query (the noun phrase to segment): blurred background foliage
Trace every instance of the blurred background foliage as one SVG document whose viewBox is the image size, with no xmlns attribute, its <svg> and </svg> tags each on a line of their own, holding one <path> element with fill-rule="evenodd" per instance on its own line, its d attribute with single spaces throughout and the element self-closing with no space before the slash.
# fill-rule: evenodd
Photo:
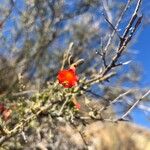
<svg viewBox="0 0 150 150">
<path fill-rule="evenodd" d="M 72 50 L 73 58 L 72 62 L 80 58 L 85 59 L 85 63 L 80 67 L 78 69 L 78 73 L 89 78 L 94 74 L 99 72 L 103 65 L 101 57 L 95 51 L 102 51 L 102 48 L 105 47 L 112 29 L 105 20 L 103 15 L 104 9 L 109 9 L 106 14 L 111 23 L 115 24 L 125 4 L 124 1 L 99 1 L 95 0 L 73 1 L 62 0 L 58 1 L 52 0 L 40 0 L 12 1 L 3 1 L 1 7 L 1 44 L 0 50 L 1 58 L 1 66 L 7 70 L 0 76 L 4 83 L 3 77 L 9 70 L 6 66 L 10 66 L 14 69 L 14 73 L 23 75 L 27 87 L 36 89 L 39 88 L 43 88 L 46 82 L 49 81 L 55 80 L 57 73 L 61 66 L 64 52 L 67 49 L 70 42 L 75 43 Z M 118 86 L 122 86 L 125 83 L 135 83 L 139 81 L 141 72 L 140 68 L 136 62 L 124 67 L 118 67 L 118 74 L 115 82 Z M 115 54 L 114 52 L 119 40 L 116 36 L 113 40 L 108 50 L 107 59 L 107 63 L 109 63 L 111 59 Z M 118 61 L 122 62 L 131 60 L 133 55 L 130 49 L 126 49 L 123 57 Z M 127 14 L 122 21 L 119 32 L 122 33 L 128 19 L 129 19 Z M 10 78 L 10 83 L 11 83 L 17 80 L 8 77 L 7 82 Z M 129 11 L 133 11 L 132 7 L 135 5 L 133 1 Z M 10 75 L 13 74 L 10 69 Z M 14 74 L 12 78 L 16 78 Z M 101 87 L 99 91 L 103 91 Z M 10 87 L 13 84 L 9 84 Z M 66 67 L 68 67 L 66 63 Z"/>
<path fill-rule="evenodd" d="M 122 0 L 54 0 L 0 0 L 0 14 L 1 12 L 0 21 L 0 92 L 1 102 L 11 107 L 18 102 L 19 107 L 14 116 L 16 118 L 23 113 L 23 114 L 29 110 L 24 108 L 29 105 L 31 105 L 28 98 L 32 96 L 36 93 L 46 88 L 48 82 L 52 83 L 56 80 L 57 74 L 61 67 L 64 55 L 69 46 L 70 43 L 73 42 L 73 46 L 71 50 L 72 56 L 71 62 L 73 63 L 79 59 L 84 59 L 84 63 L 76 69 L 80 78 L 90 79 L 98 75 L 105 67 L 101 56 L 99 55 L 107 44 L 109 37 L 113 30 L 105 19 L 104 14 L 112 24 L 116 23 L 127 1 Z M 131 61 L 134 56 L 134 51 L 129 48 L 133 44 L 131 41 L 130 44 L 123 53 L 118 63 L 123 63 L 125 64 L 113 69 L 117 72 L 115 77 L 101 84 L 97 83 L 91 86 L 88 92 L 86 93 L 89 98 L 99 100 L 106 105 L 113 100 L 119 95 L 130 89 L 133 91 L 128 94 L 115 105 L 122 108 L 122 110 L 118 109 L 113 110 L 113 112 L 122 113 L 130 107 L 133 98 L 139 98 L 148 87 L 142 88 L 139 85 L 142 71 L 138 62 Z M 115 35 L 107 51 L 106 59 L 106 63 L 109 64 L 115 55 L 115 50 L 117 47 L 120 39 Z M 127 13 L 125 15 L 119 27 L 119 33 L 122 34 L 132 13 L 137 1 L 132 1 Z M 24 91 L 29 91 L 20 98 L 18 98 L 19 93 Z M 149 20 L 146 19 L 142 21 L 147 24 Z M 69 67 L 69 63 L 65 63 L 65 68 Z M 26 103 L 22 103 L 23 100 L 29 103 L 28 105 Z M 134 42 L 136 36 L 134 36 Z"/>
</svg>

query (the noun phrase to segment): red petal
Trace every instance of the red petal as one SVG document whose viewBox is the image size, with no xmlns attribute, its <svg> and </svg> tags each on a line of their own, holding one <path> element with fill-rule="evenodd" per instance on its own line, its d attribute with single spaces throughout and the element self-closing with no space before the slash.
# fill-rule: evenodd
<svg viewBox="0 0 150 150">
<path fill-rule="evenodd" d="M 75 106 L 76 109 L 80 109 L 81 107 L 80 103 L 76 103 Z"/>
<path fill-rule="evenodd" d="M 62 84 L 64 87 L 69 88 L 70 88 L 76 85 L 78 80 L 78 77 L 75 73 L 75 67 L 71 67 L 71 68 L 67 70 L 63 70 L 59 71 L 57 78 L 60 84 Z"/>
<path fill-rule="evenodd" d="M 9 118 L 12 112 L 13 111 L 9 109 L 5 109 L 2 114 L 5 121 L 7 121 Z"/>
</svg>

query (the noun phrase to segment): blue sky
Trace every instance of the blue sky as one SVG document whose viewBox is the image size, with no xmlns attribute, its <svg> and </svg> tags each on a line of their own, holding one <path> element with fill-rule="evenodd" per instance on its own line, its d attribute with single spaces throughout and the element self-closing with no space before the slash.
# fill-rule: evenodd
<svg viewBox="0 0 150 150">
<path fill-rule="evenodd" d="M 142 86 L 149 86 L 150 88 L 150 25 L 145 27 L 140 31 L 140 33 L 135 44 L 133 45 L 133 49 L 137 50 L 139 52 L 135 55 L 135 59 L 140 62 L 140 63 L 143 67 L 142 81 L 141 82 Z"/>
<path fill-rule="evenodd" d="M 134 110 L 133 110 L 132 114 L 134 118 L 133 117 L 133 122 L 141 126 L 148 128 L 150 128 L 150 118 L 148 118 L 144 112 L 142 111 L 144 110 L 136 109 Z"/>
<path fill-rule="evenodd" d="M 142 78 L 140 84 L 141 87 L 145 87 L 150 88 L 150 22 L 149 25 L 145 26 L 142 26 L 137 34 L 137 38 L 135 42 L 131 48 L 136 51 L 138 52 L 135 54 L 133 59 L 141 64 L 142 70 Z M 150 128 L 150 118 L 147 117 L 143 111 L 143 110 L 136 109 L 132 111 L 133 118 L 133 122 L 134 122 L 142 126 Z M 149 7 L 150 9 L 150 1 L 146 0 L 144 0 L 143 3 L 142 9 L 142 13 L 143 13 L 145 18 L 149 18 L 150 14 Z M 149 111 L 148 116 L 150 116 L 150 112 Z"/>
<path fill-rule="evenodd" d="M 139 62 L 142 66 L 143 73 L 142 74 L 141 86 L 144 87 L 150 88 L 150 25 L 148 25 L 141 30 L 139 36 L 138 34 L 137 40 L 132 47 L 134 49 L 138 51 L 137 55 L 136 53 L 135 56 L 135 60 Z M 150 128 L 150 121 L 145 115 L 143 111 L 138 109 L 135 109 L 132 113 L 132 114 L 134 117 L 133 121 L 138 124 L 143 126 L 146 127 Z"/>
</svg>

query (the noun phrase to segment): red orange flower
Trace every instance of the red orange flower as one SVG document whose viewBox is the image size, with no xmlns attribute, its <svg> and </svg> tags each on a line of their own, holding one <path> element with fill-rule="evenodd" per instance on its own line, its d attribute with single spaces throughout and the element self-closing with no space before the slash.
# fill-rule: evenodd
<svg viewBox="0 0 150 150">
<path fill-rule="evenodd" d="M 0 115 L 2 115 L 2 118 L 6 121 L 10 118 L 12 111 L 11 109 L 8 109 L 4 106 L 5 105 L 0 103 Z"/>
<path fill-rule="evenodd" d="M 68 69 L 64 70 L 66 69 L 59 71 L 57 78 L 60 84 L 61 84 L 66 88 L 70 88 L 76 85 L 77 85 L 78 77 L 76 74 L 76 72 L 75 67 L 70 67 L 72 68 Z"/>
<path fill-rule="evenodd" d="M 3 115 L 3 119 L 6 121 L 9 119 L 12 113 L 12 110 L 10 109 L 5 109 L 2 114 Z"/>
<path fill-rule="evenodd" d="M 80 102 L 79 104 L 74 96 L 72 100 L 72 101 L 74 105 L 74 108 L 78 109 L 79 111 L 81 107 Z"/>
<path fill-rule="evenodd" d="M 76 103 L 74 107 L 79 110 L 80 110 L 81 106 L 80 103 Z"/>
</svg>

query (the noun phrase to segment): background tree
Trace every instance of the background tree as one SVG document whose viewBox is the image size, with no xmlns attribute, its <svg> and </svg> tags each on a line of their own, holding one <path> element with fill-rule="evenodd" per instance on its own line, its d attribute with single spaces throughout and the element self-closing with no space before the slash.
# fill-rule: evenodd
<svg viewBox="0 0 150 150">
<path fill-rule="evenodd" d="M 74 1 L 62 0 L 29 0 L 15 1 L 11 0 L 5 1 L 1 1 L 0 41 L 0 69 L 1 117 L 1 125 L 0 127 L 2 136 L 0 141 L 4 146 L 4 148 L 15 147 L 15 148 L 28 147 L 29 145 L 25 143 L 26 139 L 32 143 L 39 132 L 43 132 L 44 139 L 53 144 L 54 136 L 58 134 L 55 129 L 53 133 L 52 128 L 56 129 L 56 123 L 59 127 L 61 117 L 76 126 L 83 125 L 96 120 L 109 121 L 113 122 L 131 119 L 130 112 L 136 107 L 149 111 L 145 104 L 149 101 L 147 97 L 150 92 L 147 87 L 141 89 L 138 85 L 140 79 L 141 71 L 138 64 L 132 61 L 133 54 L 130 48 L 133 39 L 143 17 L 140 8 L 142 0 L 134 1 L 128 0 L 127 2 L 121 1 L 101 0 L 83 0 L 85 1 L 78 0 Z M 72 88 L 66 89 L 56 81 L 59 70 L 67 69 L 75 65 L 79 81 L 78 86 Z M 78 112 L 73 105 L 76 100 L 81 104 L 81 108 Z M 43 126 L 52 133 L 50 138 L 46 137 L 46 132 L 41 130 Z M 11 138 L 19 133 L 23 134 L 21 137 Z M 9 140 L 13 141 L 8 145 Z"/>
</svg>

